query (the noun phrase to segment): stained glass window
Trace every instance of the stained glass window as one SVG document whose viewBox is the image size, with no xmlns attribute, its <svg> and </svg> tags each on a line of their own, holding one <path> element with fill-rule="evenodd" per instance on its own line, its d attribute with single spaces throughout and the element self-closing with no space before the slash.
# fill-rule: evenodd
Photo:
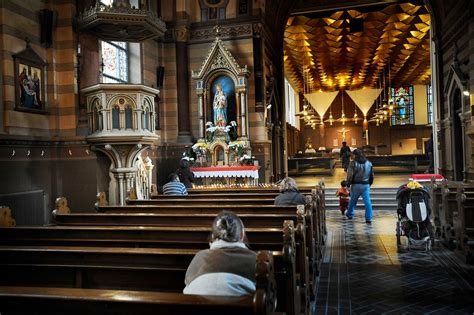
<svg viewBox="0 0 474 315">
<path fill-rule="evenodd" d="M 149 119 L 150 117 L 148 109 L 146 109 L 143 114 L 143 120 L 142 125 L 143 123 L 143 129 L 149 130 L 150 129 L 149 126 Z"/>
<path fill-rule="evenodd" d="M 112 110 L 112 128 L 115 129 L 120 129 L 120 109 L 118 106 L 114 106 Z"/>
<path fill-rule="evenodd" d="M 413 86 L 405 86 L 393 88 L 391 90 L 391 98 L 393 101 L 393 107 L 391 121 L 391 125 L 401 125 L 414 124 L 414 93 Z"/>
<path fill-rule="evenodd" d="M 125 108 L 125 128 L 128 129 L 132 129 L 133 127 L 132 112 L 132 108 L 129 106 Z"/>
<path fill-rule="evenodd" d="M 103 83 L 128 83 L 128 65 L 129 61 L 128 46 L 126 42 L 106 41 L 101 41 L 101 51 L 103 67 L 102 74 L 103 80 L 102 78 Z"/>
</svg>

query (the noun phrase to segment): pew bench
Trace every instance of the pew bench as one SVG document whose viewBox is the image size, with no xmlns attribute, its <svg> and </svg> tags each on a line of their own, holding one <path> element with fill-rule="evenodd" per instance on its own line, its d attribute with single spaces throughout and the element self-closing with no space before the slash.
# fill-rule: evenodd
<svg viewBox="0 0 474 315">
<path fill-rule="evenodd" d="M 212 231 L 210 227 L 170 227 L 116 226 L 50 226 L 46 227 L 24 227 L 0 228 L 0 245 L 21 246 L 62 246 L 103 247 L 144 248 L 173 248 L 204 249 L 209 247 L 210 235 Z M 282 238 L 282 229 L 272 228 L 246 228 L 246 234 L 251 250 L 268 250 L 277 251 L 281 250 Z"/>
<path fill-rule="evenodd" d="M 76 288 L 0 286 L 0 313 L 5 314 L 129 314 L 254 314 L 262 315 L 273 314 L 276 306 L 276 288 L 273 271 L 273 258 L 269 252 L 258 252 L 256 263 L 256 291 L 253 296 L 237 297 L 186 295 L 176 292 L 142 292 L 125 290 L 86 289 Z"/>
<path fill-rule="evenodd" d="M 133 209 L 129 207 L 115 207 L 111 206 L 99 207 L 97 211 L 106 212 L 126 212 L 131 209 L 134 212 L 152 212 L 175 213 L 176 206 L 171 211 L 168 207 L 174 205 L 178 205 L 184 209 L 190 204 L 189 208 L 198 208 L 206 207 L 201 212 L 213 213 L 212 209 L 227 209 L 227 207 L 233 207 L 230 210 L 240 214 L 246 212 L 242 208 L 257 209 L 253 213 L 261 213 L 278 208 L 281 213 L 288 211 L 288 206 L 271 206 L 274 202 L 274 198 L 279 195 L 279 191 L 275 188 L 264 188 L 256 190 L 265 190 L 264 193 L 248 192 L 252 189 L 237 189 L 239 193 L 232 193 L 232 189 L 224 189 L 218 189 L 219 193 L 213 192 L 209 192 L 209 190 L 200 189 L 194 190 L 200 193 L 181 196 L 158 195 L 156 199 L 146 200 L 127 200 L 128 206 L 148 206 L 137 209 Z M 312 278 L 315 278 L 319 273 L 320 265 L 323 254 L 323 247 L 325 240 L 325 235 L 327 234 L 325 210 L 324 183 L 320 182 L 315 189 L 304 188 L 302 192 L 310 193 L 309 204 L 312 208 L 312 218 L 306 215 L 306 220 L 309 224 L 307 239 L 313 242 L 315 245 L 308 248 L 308 253 L 310 257 L 311 271 Z M 255 204 L 262 204 L 266 206 L 255 207 Z M 223 191 L 228 192 L 224 196 Z M 213 204 L 209 203 L 211 199 Z"/>
<path fill-rule="evenodd" d="M 178 290 L 180 292 L 184 286 L 184 273 L 197 250 L 181 249 L 120 248 L 48 247 L 14 247 L 2 246 L 0 250 L 0 256 L 6 257 L 0 264 L 0 268 L 7 277 L 0 279 L 0 285 L 35 285 L 44 286 L 51 284 L 56 286 L 60 285 L 68 287 L 81 286 L 88 288 L 125 289 L 131 288 L 135 290 L 140 289 L 146 290 L 155 289 L 162 291 Z M 275 273 L 278 284 L 279 310 L 285 310 L 289 314 L 294 314 L 300 311 L 300 287 L 297 283 L 295 264 L 296 251 L 295 246 L 293 222 L 289 220 L 284 227 L 283 240 L 282 244 L 280 231 L 280 252 L 272 252 L 275 256 Z"/>
<path fill-rule="evenodd" d="M 175 211 L 176 213 L 169 214 L 155 213 L 104 213 L 88 214 L 84 213 L 70 214 L 65 214 L 55 213 L 55 220 L 57 224 L 63 226 L 113 226 L 117 225 L 124 226 L 138 225 L 143 226 L 180 227 L 210 227 L 217 213 L 207 214 L 195 213 L 190 210 L 186 212 L 182 211 Z M 306 237 L 307 233 L 305 220 L 302 213 L 294 213 L 295 207 L 289 207 L 294 211 L 290 214 L 251 214 L 241 214 L 239 215 L 246 227 L 253 228 L 280 228 L 284 222 L 295 222 L 296 238 L 295 252 L 296 258 L 295 267 L 298 274 L 298 286 L 303 300 L 302 304 L 309 309 L 309 301 L 310 291 L 313 296 L 315 289 L 315 274 L 308 258 L 308 250 L 313 251 L 311 242 L 309 250 L 307 247 Z"/>
<path fill-rule="evenodd" d="M 123 290 L 90 289 L 33 287 L 5 287 L 0 287 L 0 313 L 5 314 L 30 314 L 43 315 L 86 314 L 91 315 L 114 314 L 151 314 L 207 314 L 270 314 L 274 312 L 255 312 L 254 309 L 263 308 L 262 301 L 254 301 L 253 297 L 226 297 L 187 295 L 178 293 L 156 292 L 142 292 Z"/>
<path fill-rule="evenodd" d="M 459 207 L 457 216 L 454 216 L 454 228 L 456 232 L 457 242 L 458 246 L 457 247 L 466 262 L 470 264 L 474 264 L 474 185 L 465 183 L 458 188 L 458 195 L 457 195 Z"/>
</svg>

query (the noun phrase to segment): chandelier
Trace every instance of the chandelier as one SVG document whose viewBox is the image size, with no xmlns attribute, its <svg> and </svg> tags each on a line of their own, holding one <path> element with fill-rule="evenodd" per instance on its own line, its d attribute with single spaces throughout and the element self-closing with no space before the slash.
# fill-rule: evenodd
<svg viewBox="0 0 474 315">
<path fill-rule="evenodd" d="M 318 114 L 314 108 L 310 105 L 305 97 L 303 99 L 303 111 L 297 114 L 297 116 L 301 116 L 306 126 L 310 126 L 312 129 L 316 129 L 316 125 L 322 122 Z M 309 84 L 310 78 L 309 79 L 310 73 L 309 75 L 310 68 L 303 64 L 302 74 L 303 72 L 303 94 L 311 93 L 311 89 Z"/>
</svg>

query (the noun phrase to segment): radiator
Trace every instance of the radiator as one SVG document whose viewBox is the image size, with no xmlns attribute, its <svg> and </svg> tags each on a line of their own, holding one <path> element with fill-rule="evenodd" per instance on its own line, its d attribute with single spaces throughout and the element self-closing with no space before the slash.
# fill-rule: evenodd
<svg viewBox="0 0 474 315">
<path fill-rule="evenodd" d="M 20 192 L 0 195 L 0 205 L 7 206 L 11 209 L 12 215 L 16 222 L 16 226 L 44 225 L 49 223 L 50 219 L 50 211 L 46 211 L 47 207 L 47 200 L 43 190 L 34 190 L 32 191 Z"/>
</svg>

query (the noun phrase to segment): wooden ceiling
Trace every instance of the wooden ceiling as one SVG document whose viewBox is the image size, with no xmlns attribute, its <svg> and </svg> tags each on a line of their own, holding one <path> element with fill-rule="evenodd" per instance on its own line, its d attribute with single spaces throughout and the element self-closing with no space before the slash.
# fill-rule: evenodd
<svg viewBox="0 0 474 315">
<path fill-rule="evenodd" d="M 334 12 L 315 17 L 310 14 L 293 16 L 288 19 L 284 36 L 284 59 L 286 76 L 300 92 L 306 92 L 344 90 L 355 90 L 365 87 L 373 87 L 380 86 L 385 76 L 385 85 L 399 86 L 406 84 L 428 84 L 430 80 L 430 44 L 429 40 L 430 18 L 428 11 L 423 5 L 405 4 L 392 4 L 374 12 L 364 12 L 360 9 L 353 9 Z M 357 23 L 362 21 L 353 19 L 363 19 L 363 30 L 357 28 Z M 306 89 L 302 88 L 306 82 Z"/>
</svg>

